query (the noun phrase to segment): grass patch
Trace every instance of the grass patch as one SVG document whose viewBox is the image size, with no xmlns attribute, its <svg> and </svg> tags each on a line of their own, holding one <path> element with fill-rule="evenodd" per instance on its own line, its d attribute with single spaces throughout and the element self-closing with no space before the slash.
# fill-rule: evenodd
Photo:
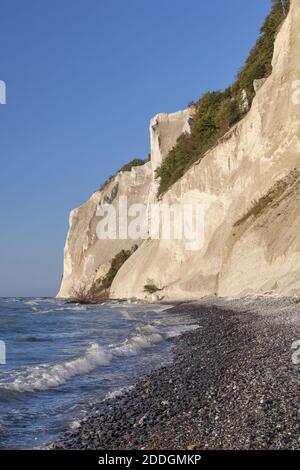
<svg viewBox="0 0 300 470">
<path fill-rule="evenodd" d="M 245 222 L 251 217 L 257 218 L 281 196 L 300 176 L 300 170 L 296 169 L 290 172 L 287 176 L 279 180 L 272 186 L 268 192 L 259 199 L 254 201 L 253 202 L 250 209 L 236 222 L 235 221 L 234 227 L 239 226 Z"/>
</svg>

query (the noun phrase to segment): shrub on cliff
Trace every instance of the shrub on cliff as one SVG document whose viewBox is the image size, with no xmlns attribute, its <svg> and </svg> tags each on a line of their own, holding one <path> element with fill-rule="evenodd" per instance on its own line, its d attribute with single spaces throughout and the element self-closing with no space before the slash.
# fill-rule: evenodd
<svg viewBox="0 0 300 470">
<path fill-rule="evenodd" d="M 288 11 L 289 6 L 289 2 L 285 2 L 286 6 L 286 10 L 283 10 L 281 2 L 275 2 L 269 14 L 266 18 L 263 25 L 260 30 L 261 34 L 252 50 L 250 52 L 249 56 L 246 61 L 245 65 L 238 74 L 237 81 L 234 86 L 240 89 L 245 89 L 251 102 L 255 94 L 253 84 L 254 80 L 266 77 L 270 75 L 272 71 L 272 60 L 274 47 L 274 43 L 278 29 L 280 25 L 285 17 L 285 11 Z"/>
<path fill-rule="evenodd" d="M 71 293 L 71 297 L 68 303 L 91 304 L 102 302 L 108 298 L 108 291 L 104 289 L 100 286 L 100 287 L 95 283 L 90 289 L 85 283 L 81 283 L 80 285 L 75 288 L 73 288 Z"/>
<path fill-rule="evenodd" d="M 149 154 L 146 160 L 138 159 L 134 159 L 127 163 L 128 164 L 123 165 L 123 167 L 118 170 L 116 174 L 109 177 L 106 180 L 98 189 L 98 191 L 100 191 L 104 190 L 113 179 L 116 175 L 118 173 L 122 171 L 124 172 L 127 171 L 131 171 L 132 168 L 137 166 L 141 166 L 145 164 L 150 158 Z"/>
<path fill-rule="evenodd" d="M 133 159 L 122 167 L 119 171 L 131 171 L 132 168 L 138 166 L 144 165 L 146 162 L 145 160 L 139 159 Z"/>
<path fill-rule="evenodd" d="M 112 259 L 110 269 L 102 280 L 100 277 L 97 281 L 95 281 L 91 287 L 88 287 L 86 283 L 82 283 L 77 287 L 72 289 L 71 297 L 69 301 L 70 303 L 91 304 L 102 302 L 109 298 L 109 290 L 115 277 L 117 273 L 121 267 L 133 253 L 137 250 L 138 246 L 134 245 L 130 250 L 122 250 Z"/>
<path fill-rule="evenodd" d="M 152 284 L 148 284 L 144 286 L 144 292 L 146 292 L 150 294 L 152 294 L 156 292 L 160 291 L 163 289 L 159 289 L 156 285 Z"/>
<path fill-rule="evenodd" d="M 117 273 L 121 267 L 133 253 L 137 250 L 138 246 L 134 245 L 130 250 L 122 250 L 112 259 L 110 268 L 108 272 L 102 281 L 101 285 L 103 289 L 108 289 L 110 288 L 115 277 Z"/>
<path fill-rule="evenodd" d="M 176 144 L 156 171 L 156 175 L 160 180 L 158 194 L 162 194 L 184 174 L 194 162 L 203 157 L 205 153 L 215 145 L 222 136 L 248 112 L 255 94 L 253 83 L 254 79 L 260 79 L 270 75 L 272 68 L 271 62 L 273 54 L 275 37 L 279 27 L 284 18 L 289 6 L 289 2 L 285 2 L 286 9 L 282 9 L 282 4 L 277 2 L 273 6 L 261 29 L 261 33 L 244 66 L 238 74 L 235 83 L 224 91 L 206 93 L 195 103 L 191 103 L 195 111 L 192 122 L 190 134 L 184 133 L 178 139 Z"/>
<path fill-rule="evenodd" d="M 223 92 L 211 92 L 204 94 L 202 98 L 194 105 L 195 109 L 191 130 L 191 134 L 184 133 L 179 137 L 175 146 L 171 150 L 160 167 L 155 174 L 160 178 L 159 194 L 163 193 L 185 173 L 189 167 L 217 143 L 218 139 L 228 131 L 232 125 L 236 123 L 241 117 L 241 113 L 238 100 L 232 96 L 230 88 Z"/>
</svg>

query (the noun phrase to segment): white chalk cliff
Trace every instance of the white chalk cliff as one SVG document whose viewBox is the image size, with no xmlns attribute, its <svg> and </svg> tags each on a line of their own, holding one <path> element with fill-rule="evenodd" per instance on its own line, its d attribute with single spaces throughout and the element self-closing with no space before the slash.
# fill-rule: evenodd
<svg viewBox="0 0 300 470">
<path fill-rule="evenodd" d="M 195 192 L 200 195 L 204 210 L 204 247 L 198 251 L 187 251 L 184 243 L 179 240 L 97 240 L 95 227 L 97 223 L 96 206 L 104 197 L 115 202 L 119 195 L 126 194 L 130 202 L 141 202 L 148 204 L 156 200 L 157 185 L 154 172 L 182 132 L 188 132 L 191 115 L 191 109 L 169 115 L 161 114 L 152 119 L 150 125 L 151 147 L 151 161 L 128 172 L 120 172 L 103 190 L 95 192 L 88 202 L 70 214 L 70 228 L 65 248 L 65 261 L 64 274 L 59 296 L 69 297 L 73 289 L 84 280 L 91 285 L 100 276 L 107 271 L 113 256 L 123 248 L 130 248 L 135 242 L 140 246 L 120 269 L 113 282 L 110 294 L 112 298 L 147 298 L 154 301 L 156 297 L 168 299 L 198 298 L 206 295 L 237 296 L 248 294 L 262 294 L 268 292 L 289 295 L 300 293 L 300 94 L 296 87 L 300 77 L 300 0 L 292 0 L 289 13 L 276 38 L 272 65 L 274 70 L 268 78 L 255 84 L 256 94 L 249 113 L 220 140 L 219 144 L 207 153 L 203 159 L 195 164 L 164 195 L 160 203 L 196 203 Z M 146 284 L 153 284 L 162 290 L 151 296 L 143 290 Z"/>
<path fill-rule="evenodd" d="M 141 239 L 134 240 L 130 239 L 98 239 L 96 227 L 101 218 L 97 215 L 97 208 L 99 204 L 106 203 L 112 204 L 116 209 L 117 215 L 120 197 L 126 196 L 128 207 L 136 203 L 140 203 L 146 206 L 155 200 L 158 185 L 155 179 L 155 171 L 170 150 L 175 144 L 178 137 L 184 132 L 189 132 L 189 119 L 191 115 L 191 109 L 171 114 L 160 114 L 152 119 L 150 125 L 151 145 L 152 149 L 150 161 L 141 166 L 134 167 L 129 171 L 121 171 L 99 190 L 92 194 L 91 198 L 84 204 L 71 212 L 69 220 L 69 230 L 64 251 L 64 271 L 61 286 L 58 297 L 68 298 L 73 296 L 83 285 L 87 291 L 109 271 L 111 259 L 123 249 L 128 250 L 135 245 L 139 245 L 145 240 Z"/>
</svg>

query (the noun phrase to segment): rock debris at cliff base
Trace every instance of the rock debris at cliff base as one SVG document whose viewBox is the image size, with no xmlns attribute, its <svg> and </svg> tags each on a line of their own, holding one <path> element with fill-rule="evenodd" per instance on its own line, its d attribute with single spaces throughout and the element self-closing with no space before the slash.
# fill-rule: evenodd
<svg viewBox="0 0 300 470">
<path fill-rule="evenodd" d="M 191 447 L 198 449 L 300 449 L 300 366 L 292 363 L 292 343 L 300 337 L 300 306 L 287 298 L 252 299 L 237 300 L 209 299 L 199 302 L 179 305 L 169 310 L 168 314 L 186 313 L 192 315 L 200 327 L 174 340 L 174 363 L 157 370 L 140 380 L 133 389 L 124 395 L 100 404 L 95 407 L 77 430 L 62 437 L 52 448 L 102 449 L 186 449 Z"/>
</svg>

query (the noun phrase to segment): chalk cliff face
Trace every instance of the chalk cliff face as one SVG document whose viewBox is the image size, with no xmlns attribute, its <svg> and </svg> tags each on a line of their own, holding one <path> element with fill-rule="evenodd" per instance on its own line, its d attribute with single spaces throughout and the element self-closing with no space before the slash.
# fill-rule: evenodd
<svg viewBox="0 0 300 470">
<path fill-rule="evenodd" d="M 122 249 L 129 249 L 135 244 L 139 245 L 142 240 L 114 239 L 99 239 L 97 235 L 97 228 L 100 218 L 97 214 L 97 207 L 102 203 L 112 204 L 117 210 L 119 198 L 126 195 L 129 205 L 138 202 L 147 203 L 150 185 L 152 178 L 151 162 L 135 167 L 130 171 L 120 172 L 100 190 L 96 191 L 86 203 L 71 212 L 69 222 L 69 229 L 64 252 L 64 272 L 61 287 L 57 297 L 73 297 L 79 289 L 83 287 L 87 290 L 92 287 L 97 280 L 105 275 L 109 269 L 111 259 Z"/>
<path fill-rule="evenodd" d="M 270 292 L 281 294 L 300 293 L 300 95 L 296 85 L 300 78 L 300 0 L 292 0 L 289 13 L 276 38 L 273 60 L 273 72 L 267 79 L 255 83 L 256 94 L 249 113 L 220 140 L 219 144 L 207 153 L 201 161 L 193 165 L 179 181 L 175 183 L 163 197 L 159 204 L 197 204 L 200 198 L 204 213 L 204 246 L 199 251 L 188 251 L 181 240 L 153 240 L 139 241 L 139 248 L 122 266 L 112 284 L 111 293 L 112 298 L 147 298 L 152 301 L 158 298 L 173 299 L 196 298 L 207 295 L 237 296 Z M 132 246 L 132 241 L 118 241 L 106 242 L 95 240 L 95 208 L 100 199 L 111 192 L 118 181 L 118 194 L 123 193 L 140 202 L 150 203 L 156 201 L 157 183 L 154 179 L 154 172 L 182 132 L 189 131 L 191 109 L 170 115 L 158 115 L 150 122 L 151 150 L 151 161 L 128 174 L 120 173 L 104 191 L 95 193 L 85 205 L 71 213 L 69 234 L 65 250 L 65 271 L 60 296 L 68 296 L 73 285 L 84 277 L 90 282 L 119 249 L 124 246 Z M 145 293 L 144 286 L 148 284 L 156 285 L 161 291 L 151 296 Z"/>
<path fill-rule="evenodd" d="M 150 161 L 141 166 L 134 167 L 129 171 L 121 171 L 99 190 L 92 194 L 91 198 L 84 204 L 71 212 L 69 220 L 69 230 L 64 251 L 64 272 L 60 290 L 57 296 L 66 298 L 74 296 L 83 287 L 87 291 L 108 272 L 112 258 L 123 249 L 127 250 L 142 243 L 142 239 L 102 239 L 97 236 L 97 226 L 100 220 L 99 214 L 96 207 L 104 203 L 112 204 L 118 216 L 118 207 L 121 196 L 126 196 L 128 207 L 136 203 L 142 204 L 146 207 L 155 200 L 157 189 L 157 183 L 155 179 L 155 171 L 170 150 L 174 146 L 179 135 L 190 130 L 189 121 L 192 111 L 186 110 L 171 114 L 159 114 L 152 119 L 150 124 L 151 146 L 151 157 Z"/>
</svg>

